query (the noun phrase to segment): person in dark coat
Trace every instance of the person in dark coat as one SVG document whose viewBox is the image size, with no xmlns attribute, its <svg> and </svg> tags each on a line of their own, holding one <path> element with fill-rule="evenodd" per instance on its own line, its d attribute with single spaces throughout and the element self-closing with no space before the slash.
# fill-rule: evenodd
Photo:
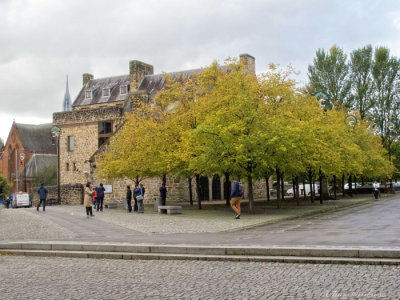
<svg viewBox="0 0 400 300">
<path fill-rule="evenodd" d="M 134 192 L 133 190 L 133 195 L 135 203 L 134 206 L 134 210 L 135 212 L 139 212 L 139 209 L 138 196 L 141 195 L 141 191 L 139 187 L 139 184 L 136 184 L 135 187 Z"/>
<path fill-rule="evenodd" d="M 100 185 L 97 189 L 97 211 L 103 211 L 103 207 L 104 195 L 105 188 L 104 188 L 102 183 L 100 183 Z"/>
<path fill-rule="evenodd" d="M 38 190 L 38 192 L 40 200 L 39 204 L 37 206 L 37 211 L 39 211 L 39 208 L 43 201 L 43 211 L 45 211 L 46 201 L 48 193 L 48 190 L 45 188 L 43 183 L 42 183 Z"/>
<path fill-rule="evenodd" d="M 166 205 L 166 201 L 167 193 L 168 192 L 166 187 L 165 184 L 166 183 L 163 183 L 159 190 L 160 190 L 161 205 L 164 206 Z"/>
<path fill-rule="evenodd" d="M 145 189 L 143 185 L 144 184 L 140 184 L 138 189 L 135 189 L 135 195 L 137 200 L 138 212 L 139 213 L 144 213 L 144 201 Z"/>
<path fill-rule="evenodd" d="M 132 210 L 131 202 L 132 198 L 132 192 L 129 185 L 128 184 L 127 189 L 126 198 L 128 206 L 128 212 L 131 212 Z"/>
</svg>

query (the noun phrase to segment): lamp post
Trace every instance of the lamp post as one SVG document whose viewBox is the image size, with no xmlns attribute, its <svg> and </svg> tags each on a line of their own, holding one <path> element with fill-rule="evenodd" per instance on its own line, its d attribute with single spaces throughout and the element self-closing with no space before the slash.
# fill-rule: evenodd
<svg viewBox="0 0 400 300">
<path fill-rule="evenodd" d="M 16 182 L 16 191 L 14 192 L 18 193 L 19 188 L 18 167 L 18 149 L 16 149 L 15 158 L 15 168 L 16 174 L 15 172 Z M 22 163 L 23 162 L 25 158 L 25 154 L 24 152 L 20 152 L 19 155 L 19 161 L 20 159 Z"/>
<path fill-rule="evenodd" d="M 57 144 L 57 199 L 58 203 L 62 202 L 60 200 L 60 145 L 59 138 L 61 133 L 61 129 L 59 127 L 55 126 L 54 125 L 51 129 L 51 133 L 54 138 L 56 138 Z"/>
<path fill-rule="evenodd" d="M 388 146 L 389 162 L 390 166 L 392 165 L 391 156 L 391 142 L 390 140 L 391 134 L 395 126 L 394 123 L 393 123 L 389 121 L 389 122 L 386 123 L 386 127 L 388 131 Z M 391 191 L 393 186 L 392 181 L 392 177 L 391 175 L 390 182 L 390 189 Z"/>
</svg>

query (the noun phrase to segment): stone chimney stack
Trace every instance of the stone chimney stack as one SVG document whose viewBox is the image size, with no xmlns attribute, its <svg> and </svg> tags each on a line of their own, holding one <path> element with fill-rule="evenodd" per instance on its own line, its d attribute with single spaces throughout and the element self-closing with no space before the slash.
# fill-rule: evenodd
<svg viewBox="0 0 400 300">
<path fill-rule="evenodd" d="M 249 75 L 256 75 L 255 70 L 255 58 L 252 56 L 248 54 L 241 54 L 240 57 L 240 63 L 242 63 L 247 71 Z"/>
<path fill-rule="evenodd" d="M 136 90 L 141 82 L 145 75 L 152 75 L 154 74 L 154 70 L 153 66 L 140 61 L 135 60 L 131 60 L 129 64 L 130 84 L 130 91 L 132 91 Z"/>
<path fill-rule="evenodd" d="M 93 75 L 88 73 L 85 73 L 82 75 L 83 79 L 83 86 L 87 84 L 86 83 L 90 81 L 90 80 L 94 78 L 94 76 Z"/>
</svg>

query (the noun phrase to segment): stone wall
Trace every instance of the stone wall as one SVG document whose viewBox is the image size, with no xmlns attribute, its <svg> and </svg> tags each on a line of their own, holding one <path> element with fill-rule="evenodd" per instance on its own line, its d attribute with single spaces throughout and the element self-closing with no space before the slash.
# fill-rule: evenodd
<svg viewBox="0 0 400 300">
<path fill-rule="evenodd" d="M 117 105 L 117 103 L 111 103 L 103 104 L 97 107 L 93 105 L 89 105 L 90 109 L 83 109 L 74 107 L 74 111 L 64 112 L 58 112 L 53 114 L 53 124 L 59 127 L 63 125 L 76 124 L 82 124 L 86 123 L 103 121 L 114 120 L 122 116 L 122 109 L 123 101 Z"/>
<path fill-rule="evenodd" d="M 60 185 L 60 196 L 62 205 L 79 205 L 83 204 L 83 198 L 84 186 L 80 184 L 69 184 L 65 185 Z M 58 199 L 58 191 L 57 186 L 49 186 L 45 188 L 47 188 L 48 192 L 48 199 Z M 37 192 L 38 188 L 36 187 L 33 194 L 33 206 L 36 206 L 39 202 L 39 196 Z"/>
</svg>

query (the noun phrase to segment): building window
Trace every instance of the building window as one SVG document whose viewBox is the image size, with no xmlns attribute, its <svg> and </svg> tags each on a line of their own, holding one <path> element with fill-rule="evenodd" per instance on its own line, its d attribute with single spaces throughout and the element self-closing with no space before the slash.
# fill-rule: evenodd
<svg viewBox="0 0 400 300">
<path fill-rule="evenodd" d="M 74 136 L 68 136 L 68 151 L 73 151 L 74 149 Z"/>
<path fill-rule="evenodd" d="M 126 85 L 122 85 L 124 86 L 120 86 L 120 94 L 127 94 L 128 92 L 128 86 Z"/>
<path fill-rule="evenodd" d="M 66 163 L 66 171 L 69 171 L 70 170 L 69 163 Z"/>
<path fill-rule="evenodd" d="M 92 91 L 90 90 L 86 90 L 85 93 L 85 98 L 87 99 L 91 99 L 92 97 Z"/>
<path fill-rule="evenodd" d="M 112 135 L 113 131 L 113 122 L 109 121 L 105 121 L 107 122 L 99 122 L 98 125 L 98 145 L 99 147 L 105 143 Z"/>
<path fill-rule="evenodd" d="M 110 95 L 110 88 L 104 88 L 103 91 L 103 97 L 109 97 Z"/>
<path fill-rule="evenodd" d="M 73 171 L 77 171 L 76 163 L 74 161 L 73 166 Z"/>
</svg>

